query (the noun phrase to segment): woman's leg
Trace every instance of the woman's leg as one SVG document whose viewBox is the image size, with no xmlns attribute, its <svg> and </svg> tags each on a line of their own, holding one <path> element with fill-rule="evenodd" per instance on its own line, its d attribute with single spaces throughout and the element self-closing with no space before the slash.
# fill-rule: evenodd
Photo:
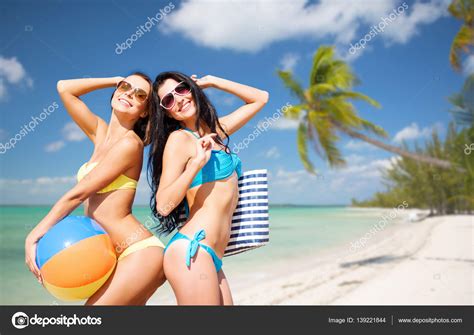
<svg viewBox="0 0 474 335">
<path fill-rule="evenodd" d="M 142 249 L 128 255 L 118 262 L 115 270 L 104 285 L 91 297 L 87 300 L 86 305 L 144 305 L 154 292 L 163 284 L 165 280 L 163 268 L 163 248 L 155 246 Z"/>
<path fill-rule="evenodd" d="M 218 278 L 220 293 L 220 304 L 223 305 L 233 305 L 233 301 L 229 285 L 226 277 L 223 271 L 221 269 L 218 274 Z"/>
<path fill-rule="evenodd" d="M 220 305 L 221 302 L 218 278 L 212 258 L 205 250 L 199 247 L 197 252 L 191 260 L 191 266 L 188 268 L 185 262 L 187 249 L 189 245 L 190 241 L 185 239 L 174 241 L 167 249 L 164 259 L 164 269 L 166 277 L 170 284 L 175 294 L 178 305 Z"/>
</svg>

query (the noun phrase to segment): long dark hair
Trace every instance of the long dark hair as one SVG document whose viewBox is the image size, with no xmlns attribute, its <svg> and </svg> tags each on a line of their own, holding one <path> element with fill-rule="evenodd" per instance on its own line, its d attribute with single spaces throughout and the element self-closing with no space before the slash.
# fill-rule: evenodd
<svg viewBox="0 0 474 335">
<path fill-rule="evenodd" d="M 157 209 L 156 200 L 156 196 L 162 172 L 163 155 L 165 146 L 168 138 L 171 133 L 181 127 L 180 122 L 168 116 L 165 109 L 160 105 L 160 100 L 157 93 L 159 88 L 166 80 L 171 78 L 178 82 L 186 82 L 191 88 L 192 95 L 196 109 L 196 122 L 195 127 L 199 132 L 202 124 L 206 125 L 212 133 L 217 133 L 218 128 L 227 140 L 224 144 L 222 138 L 216 136 L 215 141 L 225 147 L 225 152 L 229 151 L 228 145 L 229 137 L 219 122 L 215 108 L 203 91 L 191 78 L 179 72 L 171 71 L 161 73 L 156 77 L 153 88 L 156 98 L 156 112 L 151 115 L 150 121 L 151 131 L 150 130 L 151 139 L 148 163 L 148 179 L 152 192 L 150 201 L 150 205 L 154 218 L 158 220 L 159 224 L 154 228 L 159 234 L 164 235 L 171 233 L 174 229 L 178 228 L 178 219 L 180 214 L 184 209 L 185 203 L 185 199 L 177 206 L 173 210 L 168 216 L 162 216 Z"/>
<path fill-rule="evenodd" d="M 145 108 L 146 112 L 146 116 L 142 118 L 139 118 L 135 124 L 133 130 L 139 137 L 143 141 L 144 145 L 149 145 L 151 140 L 150 133 L 150 116 L 155 114 L 157 96 L 154 91 L 153 87 L 153 83 L 150 77 L 142 72 L 136 71 L 127 76 L 138 76 L 142 78 L 148 82 L 150 86 L 150 91 L 147 98 L 147 102 Z M 112 101 L 115 91 L 115 89 L 110 100 Z"/>
</svg>

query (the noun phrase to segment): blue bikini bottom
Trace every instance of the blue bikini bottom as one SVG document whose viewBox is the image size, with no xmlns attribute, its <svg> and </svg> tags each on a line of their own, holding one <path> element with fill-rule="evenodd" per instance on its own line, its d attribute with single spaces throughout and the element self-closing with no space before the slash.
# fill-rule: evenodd
<svg viewBox="0 0 474 335">
<path fill-rule="evenodd" d="M 222 261 L 216 254 L 214 250 L 210 247 L 199 242 L 204 239 L 206 235 L 204 229 L 199 230 L 201 231 L 196 232 L 193 239 L 191 239 L 187 236 L 179 232 L 174 235 L 168 243 L 164 251 L 165 252 L 172 243 L 178 240 L 183 239 L 190 241 L 186 254 L 186 265 L 190 268 L 191 258 L 196 254 L 198 247 L 200 247 L 210 254 L 212 258 L 217 272 L 219 272 L 222 266 Z"/>
</svg>

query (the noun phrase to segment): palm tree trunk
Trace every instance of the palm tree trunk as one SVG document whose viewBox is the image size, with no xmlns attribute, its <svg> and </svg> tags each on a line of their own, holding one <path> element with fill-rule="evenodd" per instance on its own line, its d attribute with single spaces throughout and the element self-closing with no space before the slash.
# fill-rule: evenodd
<svg viewBox="0 0 474 335">
<path fill-rule="evenodd" d="M 443 168 L 448 169 L 453 168 L 453 164 L 451 162 L 427 156 L 418 154 L 404 150 L 402 148 L 388 144 L 372 138 L 348 128 L 344 127 L 340 124 L 334 123 L 335 127 L 337 128 L 351 137 L 359 139 L 385 150 L 413 160 L 430 164 Z M 459 171 L 463 172 L 463 169 L 458 168 Z"/>
</svg>

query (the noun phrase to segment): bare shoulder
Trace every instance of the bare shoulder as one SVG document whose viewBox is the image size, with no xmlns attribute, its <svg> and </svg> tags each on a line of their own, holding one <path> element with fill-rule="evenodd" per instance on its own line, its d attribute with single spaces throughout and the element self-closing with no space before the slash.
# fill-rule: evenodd
<svg viewBox="0 0 474 335">
<path fill-rule="evenodd" d="M 186 160 L 187 159 L 195 154 L 194 149 L 195 145 L 193 141 L 192 135 L 187 133 L 186 131 L 180 130 L 175 130 L 169 135 L 165 146 L 165 150 L 164 155 L 168 157 L 177 157 L 178 155 L 182 158 Z"/>
<path fill-rule="evenodd" d="M 144 147 L 144 145 L 141 139 L 132 131 L 133 132 L 130 132 L 116 143 L 114 148 L 118 151 L 123 152 L 123 155 L 132 156 L 137 157 L 137 155 L 142 155 Z"/>
<path fill-rule="evenodd" d="M 192 143 L 192 139 L 189 134 L 186 133 L 186 131 L 180 130 L 174 130 L 169 136 L 166 143 L 167 146 L 170 145 L 174 147 L 188 146 Z"/>
</svg>

